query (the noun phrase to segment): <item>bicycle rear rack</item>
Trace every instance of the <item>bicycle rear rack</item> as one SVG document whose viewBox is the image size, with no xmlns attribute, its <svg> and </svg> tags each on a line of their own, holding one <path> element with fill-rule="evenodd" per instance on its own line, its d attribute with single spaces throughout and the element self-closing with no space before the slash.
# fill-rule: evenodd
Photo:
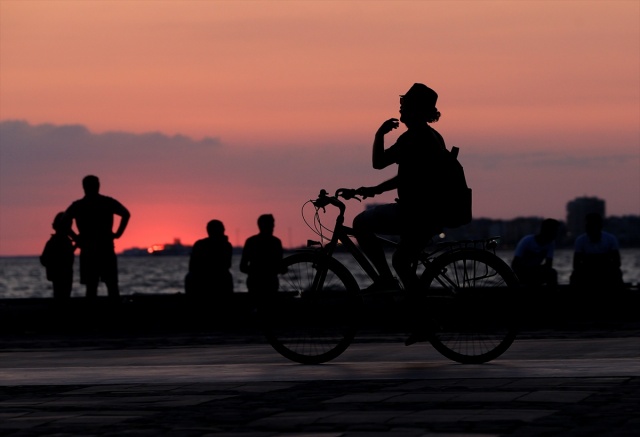
<svg viewBox="0 0 640 437">
<path fill-rule="evenodd" d="M 427 252 L 425 252 L 428 258 L 431 258 L 438 254 L 442 253 L 451 252 L 464 249 L 475 249 L 486 250 L 495 254 L 499 242 L 501 238 L 500 236 L 494 236 L 483 239 L 473 239 L 450 241 L 436 243 L 435 248 Z"/>
</svg>

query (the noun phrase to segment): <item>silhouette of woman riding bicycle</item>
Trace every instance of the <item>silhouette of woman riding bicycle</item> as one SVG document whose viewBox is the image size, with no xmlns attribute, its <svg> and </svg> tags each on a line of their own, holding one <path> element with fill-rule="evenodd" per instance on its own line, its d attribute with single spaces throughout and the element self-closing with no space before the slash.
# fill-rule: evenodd
<svg viewBox="0 0 640 437">
<path fill-rule="evenodd" d="M 372 154 L 373 169 L 383 169 L 393 164 L 398 164 L 398 175 L 375 186 L 337 190 L 333 196 L 322 190 L 318 198 L 309 202 L 315 209 L 315 229 L 322 239 L 325 228 L 320 222 L 319 211 L 331 206 L 338 208 L 339 212 L 329 243 L 319 248 L 291 255 L 284 260 L 286 271 L 280 278 L 279 297 L 263 308 L 260 314 L 267 339 L 278 352 L 289 359 L 302 363 L 322 363 L 338 357 L 354 339 L 364 294 L 395 292 L 404 295 L 411 334 L 404 344 L 427 340 L 446 357 L 464 363 L 481 363 L 495 358 L 507 350 L 516 336 L 508 306 L 508 290 L 517 284 L 517 278 L 508 265 L 495 255 L 496 239 L 439 244 L 428 253 L 424 249 L 445 226 L 447 211 L 462 200 L 444 196 L 440 178 L 446 149 L 444 138 L 428 124 L 438 121 L 440 114 L 436 107 L 437 93 L 424 84 L 416 83 L 400 99 L 400 118 L 387 119 L 375 133 Z M 397 202 L 367 209 L 354 218 L 352 229 L 343 224 L 346 205 L 340 199 L 358 199 L 371 197 L 397 189 Z M 339 243 L 351 253 L 373 282 L 366 290 L 361 290 L 350 271 L 332 256 Z M 407 127 L 394 144 L 385 149 L 384 136 L 398 127 L 400 122 Z M 396 280 L 386 259 L 385 244 L 395 244 L 392 264 L 401 282 Z M 398 244 L 384 240 L 380 235 L 399 235 Z M 354 235 L 359 247 L 349 237 Z"/>
</svg>

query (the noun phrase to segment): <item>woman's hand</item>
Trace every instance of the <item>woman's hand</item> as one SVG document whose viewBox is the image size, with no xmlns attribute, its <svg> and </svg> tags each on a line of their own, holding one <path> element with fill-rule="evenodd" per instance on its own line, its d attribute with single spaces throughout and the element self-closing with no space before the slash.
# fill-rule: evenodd
<svg viewBox="0 0 640 437">
<path fill-rule="evenodd" d="M 391 130 L 396 129 L 399 125 L 399 120 L 395 118 L 391 118 L 391 119 L 386 120 L 380 127 L 377 132 L 377 134 L 385 135 L 391 131 Z"/>
<path fill-rule="evenodd" d="M 357 194 L 363 197 L 363 199 L 369 198 L 374 196 L 380 193 L 377 187 L 361 187 L 356 190 Z"/>
</svg>

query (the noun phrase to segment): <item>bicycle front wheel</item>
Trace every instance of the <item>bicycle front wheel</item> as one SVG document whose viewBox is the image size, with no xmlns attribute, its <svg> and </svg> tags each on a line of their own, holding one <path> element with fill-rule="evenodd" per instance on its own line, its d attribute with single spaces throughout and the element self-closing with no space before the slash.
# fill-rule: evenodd
<svg viewBox="0 0 640 437">
<path fill-rule="evenodd" d="M 500 356 L 510 347 L 516 336 L 516 290 L 518 279 L 509 266 L 495 254 L 484 250 L 474 249 L 464 249 L 443 255 L 435 259 L 422 278 L 423 283 L 428 289 L 426 310 L 433 325 L 429 339 L 434 348 L 444 356 L 456 362 L 467 364 L 478 364 L 490 361 Z"/>
<path fill-rule="evenodd" d="M 279 276 L 279 291 L 275 297 L 260 308 L 260 318 L 266 339 L 277 352 L 292 361 L 304 364 L 320 364 L 334 359 L 344 352 L 354 339 L 361 307 L 358 295 L 358 285 L 349 271 L 337 261 L 322 254 L 310 252 L 291 255 L 283 261 L 287 271 Z"/>
</svg>

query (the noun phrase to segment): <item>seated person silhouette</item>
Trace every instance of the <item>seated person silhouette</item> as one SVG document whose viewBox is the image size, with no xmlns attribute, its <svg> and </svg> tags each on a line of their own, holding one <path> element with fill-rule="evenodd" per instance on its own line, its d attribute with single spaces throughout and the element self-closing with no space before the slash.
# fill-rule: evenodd
<svg viewBox="0 0 640 437">
<path fill-rule="evenodd" d="M 603 219 L 601 215 L 596 213 L 589 213 L 585 219 L 585 231 L 576 238 L 574 246 L 573 269 L 570 279 L 570 285 L 578 287 L 584 287 L 584 291 L 592 290 L 600 291 L 623 285 L 623 277 L 621 269 L 621 260 L 618 240 L 615 235 L 603 230 Z"/>
<path fill-rule="evenodd" d="M 244 245 L 240 265 L 240 271 L 247 274 L 247 287 L 250 298 L 256 304 L 277 292 L 279 287 L 278 275 L 281 271 L 281 267 L 283 255 L 283 247 L 280 239 L 273 235 L 275 223 L 273 215 L 265 213 L 258 218 L 259 233 L 248 238 Z"/>
<path fill-rule="evenodd" d="M 542 222 L 538 233 L 524 236 L 517 244 L 511 266 L 523 285 L 531 285 L 535 286 L 546 285 L 554 288 L 557 284 L 557 272 L 553 267 L 553 261 L 555 249 L 555 242 L 559 227 L 559 222 L 554 219 L 545 219 Z"/>
<path fill-rule="evenodd" d="M 210 220 L 206 227 L 208 237 L 195 241 L 189 261 L 189 269 L 185 279 L 185 292 L 187 296 L 197 299 L 223 299 L 233 294 L 233 280 L 230 270 L 232 263 L 232 246 L 224 232 L 225 228 L 222 222 L 218 220 Z"/>
</svg>

